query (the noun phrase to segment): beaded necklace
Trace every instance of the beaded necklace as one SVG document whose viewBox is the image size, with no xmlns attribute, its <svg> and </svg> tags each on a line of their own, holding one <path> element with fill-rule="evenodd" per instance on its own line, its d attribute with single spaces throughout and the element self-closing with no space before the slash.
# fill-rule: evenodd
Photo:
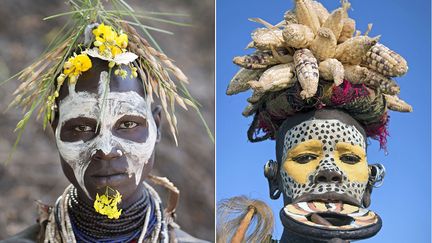
<svg viewBox="0 0 432 243">
<path fill-rule="evenodd" d="M 76 189 L 71 185 L 67 187 L 62 196 L 58 198 L 56 205 L 50 214 L 45 233 L 45 243 L 54 243 L 69 242 L 73 243 L 80 242 L 97 242 L 110 243 L 129 242 L 138 238 L 138 243 L 147 242 L 168 242 L 168 229 L 167 224 L 161 209 L 161 201 L 156 191 L 146 183 L 144 183 L 145 190 L 142 198 L 125 210 L 125 215 L 120 222 L 120 230 L 116 230 L 113 223 L 102 222 L 101 226 L 103 229 L 98 230 L 96 225 L 91 225 L 91 222 L 98 223 L 93 212 L 91 210 L 90 206 L 80 201 L 76 194 Z M 141 216 L 132 215 L 134 212 Z M 89 218 L 83 220 L 84 215 Z M 86 210 L 83 212 L 76 212 L 81 210 Z"/>
</svg>

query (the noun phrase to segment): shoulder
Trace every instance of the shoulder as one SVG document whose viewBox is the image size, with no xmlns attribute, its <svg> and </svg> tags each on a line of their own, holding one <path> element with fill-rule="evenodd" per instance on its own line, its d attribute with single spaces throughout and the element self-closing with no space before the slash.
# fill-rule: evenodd
<svg viewBox="0 0 432 243">
<path fill-rule="evenodd" d="M 204 240 L 198 239 L 196 238 L 183 231 L 180 229 L 176 228 L 175 230 L 174 228 L 175 237 L 176 235 L 176 240 L 180 243 L 206 243 L 209 242 Z"/>
<path fill-rule="evenodd" d="M 2 240 L 0 240 L 0 243 L 33 243 L 37 242 L 37 238 L 40 230 L 40 226 L 39 224 L 35 224 L 27 228 L 21 232 L 15 235 L 8 239 Z"/>
</svg>

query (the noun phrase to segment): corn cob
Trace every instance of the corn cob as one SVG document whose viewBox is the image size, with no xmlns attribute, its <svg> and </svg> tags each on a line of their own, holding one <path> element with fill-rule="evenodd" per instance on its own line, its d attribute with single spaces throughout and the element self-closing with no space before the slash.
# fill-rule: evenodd
<svg viewBox="0 0 432 243">
<path fill-rule="evenodd" d="M 292 56 L 288 54 L 288 50 L 278 50 L 280 51 L 276 51 L 278 55 L 279 54 L 276 58 L 273 54 L 272 51 L 258 51 L 250 55 L 240 56 L 235 57 L 233 60 L 234 63 L 244 68 L 249 69 L 257 69 L 268 68 L 269 66 L 281 63 L 285 63 L 292 62 Z"/>
<path fill-rule="evenodd" d="M 329 16 L 330 15 L 328 11 L 320 2 L 316 1 L 311 1 L 311 3 L 314 8 L 319 20 L 320 25 L 322 26 L 325 21 L 326 21 Z"/>
<path fill-rule="evenodd" d="M 251 97 L 248 98 L 247 101 L 252 104 L 254 104 L 261 100 L 261 99 L 264 95 L 264 93 L 260 92 L 254 91 Z"/>
<path fill-rule="evenodd" d="M 298 23 L 296 15 L 292 10 L 287 10 L 289 11 L 286 11 L 284 15 L 284 19 L 287 25 L 293 24 L 297 24 Z"/>
<path fill-rule="evenodd" d="M 343 19 L 343 27 L 341 31 L 340 35 L 338 39 L 338 43 L 340 43 L 344 42 L 352 37 L 353 37 L 354 33 L 356 29 L 356 24 L 354 20 L 350 18 L 347 18 Z"/>
<path fill-rule="evenodd" d="M 384 75 L 392 77 L 404 75 L 408 70 L 408 68 L 406 60 L 398 54 L 385 46 L 383 44 L 377 43 L 369 50 L 363 58 L 362 65 L 367 67 Z"/>
<path fill-rule="evenodd" d="M 301 49 L 296 51 L 293 57 L 296 71 L 297 78 L 302 88 L 300 95 L 304 99 L 309 98 L 314 96 L 318 88 L 319 76 L 317 61 L 310 50 L 306 49 Z"/>
<path fill-rule="evenodd" d="M 287 64 L 281 64 L 272 67 L 268 69 L 263 73 L 258 81 L 249 81 L 248 83 L 251 88 L 256 91 L 262 93 L 270 91 L 274 92 L 288 88 L 294 85 L 297 81 L 294 77 L 294 63 L 289 63 Z"/>
<path fill-rule="evenodd" d="M 395 95 L 390 95 L 384 94 L 384 95 L 386 102 L 387 108 L 394 111 L 405 112 L 412 112 L 413 110 L 412 106 L 407 103 Z"/>
<path fill-rule="evenodd" d="M 313 40 L 315 36 L 311 29 L 308 26 L 300 24 L 290 24 L 285 27 L 283 31 L 283 37 L 286 45 L 292 47 L 300 49 L 303 48 L 307 48 Z"/>
<path fill-rule="evenodd" d="M 255 48 L 262 50 L 270 50 L 271 48 L 272 47 L 277 48 L 282 47 L 285 45 L 283 43 L 282 30 L 278 29 L 258 28 L 252 34 L 253 44 Z"/>
<path fill-rule="evenodd" d="M 243 116 L 248 117 L 255 113 L 256 112 L 258 108 L 258 104 L 257 103 L 253 104 L 249 103 L 244 109 L 242 113 Z"/>
<path fill-rule="evenodd" d="M 345 64 L 349 64 L 356 65 L 360 64 L 364 55 L 368 52 L 370 48 L 378 42 L 379 37 L 371 38 L 367 36 L 359 36 L 357 37 L 353 37 L 338 45 L 336 49 L 335 57 L 340 61 Z"/>
<path fill-rule="evenodd" d="M 322 27 L 317 32 L 315 38 L 311 43 L 309 47 L 309 48 L 317 59 L 320 61 L 330 58 L 332 58 L 335 54 L 337 43 L 336 39 L 333 33 L 330 29 Z"/>
<path fill-rule="evenodd" d="M 347 2 L 343 2 L 343 4 L 341 8 L 339 8 L 332 12 L 332 13 L 326 20 L 323 24 L 322 27 L 324 27 L 328 28 L 332 30 L 334 34 L 336 39 L 338 39 L 340 35 L 344 25 L 344 20 L 347 16 L 347 11 L 350 6 L 351 5 Z"/>
<path fill-rule="evenodd" d="M 314 7 L 311 2 L 311 0 L 295 0 L 296 8 L 295 10 L 297 19 L 299 23 L 307 26 L 311 28 L 314 33 L 320 28 L 320 24 L 317 13 L 316 12 Z"/>
<path fill-rule="evenodd" d="M 230 82 L 226 92 L 227 95 L 233 95 L 247 90 L 251 87 L 246 83 L 251 80 L 258 80 L 260 76 L 264 71 L 265 70 L 252 70 L 241 68 L 235 75 Z"/>
<path fill-rule="evenodd" d="M 326 59 L 326 60 L 319 63 L 319 76 L 326 80 L 333 80 L 335 85 L 338 86 L 343 82 L 344 76 L 344 68 L 342 64 L 336 59 Z"/>
<path fill-rule="evenodd" d="M 398 85 L 393 80 L 382 75 L 374 71 L 367 68 L 356 65 L 344 65 L 345 79 L 349 81 L 354 84 L 363 84 L 381 91 L 382 93 L 386 94 L 395 95 L 399 93 L 400 89 Z"/>
</svg>

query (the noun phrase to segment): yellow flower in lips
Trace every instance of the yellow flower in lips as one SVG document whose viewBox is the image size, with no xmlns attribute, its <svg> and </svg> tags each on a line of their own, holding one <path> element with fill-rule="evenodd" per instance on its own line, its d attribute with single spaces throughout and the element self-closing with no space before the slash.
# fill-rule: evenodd
<svg viewBox="0 0 432 243">
<path fill-rule="evenodd" d="M 121 201 L 122 197 L 120 193 L 116 190 L 114 191 L 116 192 L 114 196 L 110 196 L 108 191 L 108 187 L 106 193 L 102 195 L 96 194 L 96 197 L 94 203 L 94 209 L 100 214 L 105 215 L 110 219 L 117 219 L 121 216 L 122 209 L 118 210 L 117 206 Z"/>
</svg>

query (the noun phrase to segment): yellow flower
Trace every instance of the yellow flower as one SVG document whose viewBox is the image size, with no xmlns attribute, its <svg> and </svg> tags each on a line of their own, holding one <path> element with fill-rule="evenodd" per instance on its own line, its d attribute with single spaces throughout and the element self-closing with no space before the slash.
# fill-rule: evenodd
<svg viewBox="0 0 432 243">
<path fill-rule="evenodd" d="M 71 78 L 71 80 L 69 81 L 75 80 L 76 82 L 76 79 L 81 73 L 86 71 L 90 69 L 92 65 L 90 58 L 85 54 L 80 54 L 69 58 L 68 61 L 66 61 L 64 65 L 64 69 L 63 73 Z"/>
<path fill-rule="evenodd" d="M 104 195 L 101 195 L 97 194 L 94 203 L 94 209 L 99 213 L 103 215 L 105 215 L 110 219 L 117 219 L 121 216 L 122 209 L 118 210 L 117 206 L 121 201 L 122 196 L 116 189 L 115 192 L 116 192 L 114 196 L 110 196 L 109 193 L 109 189 L 108 187 Z"/>
<path fill-rule="evenodd" d="M 119 35 L 116 39 L 116 43 L 120 48 L 125 49 L 127 47 L 128 43 L 128 36 L 126 34 L 123 34 Z"/>
<path fill-rule="evenodd" d="M 122 34 L 118 35 L 117 33 L 111 26 L 105 25 L 102 23 L 95 29 L 92 32 L 95 36 L 94 46 L 98 47 L 100 54 L 104 56 L 109 58 L 113 58 L 117 55 L 123 53 L 128 44 L 128 37 L 126 34 Z"/>
</svg>

